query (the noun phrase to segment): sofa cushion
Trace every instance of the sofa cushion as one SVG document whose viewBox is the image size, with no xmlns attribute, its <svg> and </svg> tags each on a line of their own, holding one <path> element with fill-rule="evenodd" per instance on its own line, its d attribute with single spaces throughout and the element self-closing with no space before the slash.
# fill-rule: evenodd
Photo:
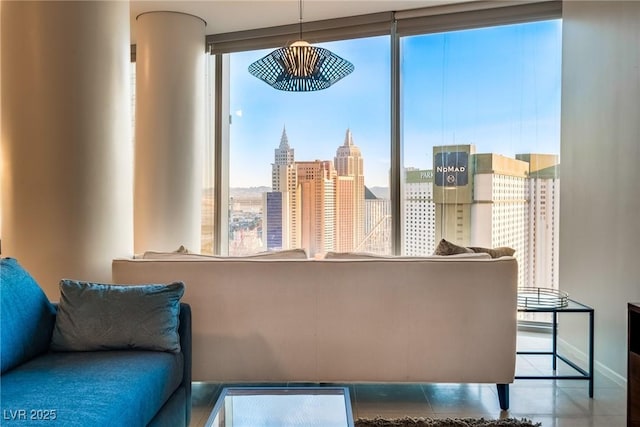
<svg viewBox="0 0 640 427">
<path fill-rule="evenodd" d="M 141 254 L 134 254 L 134 259 L 155 259 L 156 256 L 163 257 L 177 256 L 181 255 L 190 254 L 195 254 L 183 245 L 181 245 L 174 251 L 169 252 L 163 251 L 147 251 Z"/>
<path fill-rule="evenodd" d="M 1 354 L 0 358 L 1 374 L 41 353 L 48 349 L 52 331 L 54 326 L 55 309 L 39 286 L 26 270 L 13 258 L 2 258 L 0 262 L 0 333 L 1 337 L 0 346 Z"/>
<path fill-rule="evenodd" d="M 270 251 L 260 252 L 255 254 L 244 256 L 244 258 L 249 258 L 272 259 L 307 259 L 308 256 L 305 250 L 301 248 L 292 249 L 275 251 Z"/>
<path fill-rule="evenodd" d="M 382 255 L 366 252 L 338 252 L 330 251 L 325 253 L 323 259 L 381 259 L 392 258 L 392 256 L 386 255 Z"/>
<path fill-rule="evenodd" d="M 498 258 L 504 256 L 513 256 L 515 252 L 515 249 L 508 247 L 485 248 L 481 247 L 468 247 L 476 253 L 485 253 L 489 254 L 493 258 Z"/>
<path fill-rule="evenodd" d="M 180 346 L 178 331 L 179 302 L 184 293 L 184 283 L 176 282 L 166 285 L 153 284 L 147 285 L 113 285 L 82 282 L 64 279 L 60 282 L 61 296 L 50 348 L 56 351 L 82 351 L 132 349 L 179 352 Z"/>
<path fill-rule="evenodd" d="M 261 252 L 254 254 L 240 257 L 232 256 L 223 256 L 202 254 L 198 254 L 187 251 L 162 252 L 146 251 L 143 255 L 134 257 L 134 258 L 138 258 L 156 260 L 170 259 L 171 260 L 195 260 L 199 259 L 214 260 L 243 259 L 247 258 L 254 259 L 308 259 L 305 249 L 289 249 L 291 250 L 269 251 Z"/>
<path fill-rule="evenodd" d="M 424 256 L 409 256 L 381 255 L 364 252 L 326 252 L 324 259 L 345 259 L 349 260 L 360 259 L 364 259 L 381 260 L 385 259 L 398 260 L 441 260 L 444 258 L 449 259 L 454 258 L 458 259 L 463 258 L 468 259 L 466 258 L 487 259 L 492 257 L 487 253 L 480 253 L 468 252 L 445 256 L 440 255 Z"/>
<path fill-rule="evenodd" d="M 4 413 L 21 408 L 43 411 L 34 414 L 38 419 L 28 424 L 31 413 L 27 412 L 27 422 L 16 422 L 15 425 L 58 425 L 67 427 L 78 426 L 146 426 L 181 382 L 184 361 L 181 353 L 138 351 L 101 351 L 97 352 L 51 352 L 36 358 L 3 375 L 1 385 L 2 400 L 1 407 Z M 54 410 L 55 421 L 46 421 L 47 410 L 50 419 Z"/>
</svg>

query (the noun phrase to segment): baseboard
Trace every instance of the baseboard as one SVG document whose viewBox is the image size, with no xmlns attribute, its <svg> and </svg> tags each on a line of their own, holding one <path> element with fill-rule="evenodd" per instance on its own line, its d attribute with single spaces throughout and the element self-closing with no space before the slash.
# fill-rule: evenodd
<svg viewBox="0 0 640 427">
<path fill-rule="evenodd" d="M 542 322 L 526 320 L 518 320 L 517 327 L 517 331 L 531 332 L 548 334 L 552 334 L 552 327 L 551 323 L 547 322 Z"/>
<path fill-rule="evenodd" d="M 559 353 L 571 360 L 578 362 L 580 366 L 588 366 L 588 358 L 586 353 L 578 348 L 569 343 L 565 339 L 558 338 L 558 345 Z M 627 379 L 607 366 L 596 360 L 594 363 L 594 368 L 596 372 L 612 381 L 618 385 L 626 388 L 627 384 Z"/>
</svg>

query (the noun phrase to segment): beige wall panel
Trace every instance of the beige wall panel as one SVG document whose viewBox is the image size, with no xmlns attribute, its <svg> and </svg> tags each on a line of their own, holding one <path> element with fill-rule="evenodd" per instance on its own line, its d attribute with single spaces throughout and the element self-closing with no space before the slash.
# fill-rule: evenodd
<svg viewBox="0 0 640 427">
<path fill-rule="evenodd" d="M 132 251 L 132 195 L 129 51 L 129 2 L 2 2 L 2 148 L 3 168 L 2 191 L 2 255 L 15 257 L 34 275 L 51 299 L 58 300 L 58 281 L 64 277 L 101 281 L 110 279 L 110 265 L 112 257 L 130 255 Z"/>
<path fill-rule="evenodd" d="M 598 367 L 623 379 L 626 375 L 626 302 L 640 300 L 640 264 L 637 260 L 638 244 L 640 240 L 640 171 L 638 165 L 640 155 L 640 3 L 616 1 L 565 1 L 563 6 L 562 150 L 560 229 L 560 287 L 574 298 L 595 308 L 595 354 Z M 586 320 L 567 315 L 561 327 L 561 338 L 581 351 L 586 351 Z"/>
</svg>

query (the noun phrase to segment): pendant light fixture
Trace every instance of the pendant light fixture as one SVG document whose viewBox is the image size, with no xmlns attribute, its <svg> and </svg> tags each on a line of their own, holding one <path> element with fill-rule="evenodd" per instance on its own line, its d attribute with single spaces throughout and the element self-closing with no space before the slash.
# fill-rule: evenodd
<svg viewBox="0 0 640 427">
<path fill-rule="evenodd" d="M 248 72 L 276 89 L 286 91 L 313 91 L 325 89 L 349 74 L 354 70 L 353 64 L 337 55 L 326 49 L 312 46 L 302 39 L 302 0 L 299 0 L 299 40 L 286 47 L 279 48 L 248 66 Z"/>
</svg>

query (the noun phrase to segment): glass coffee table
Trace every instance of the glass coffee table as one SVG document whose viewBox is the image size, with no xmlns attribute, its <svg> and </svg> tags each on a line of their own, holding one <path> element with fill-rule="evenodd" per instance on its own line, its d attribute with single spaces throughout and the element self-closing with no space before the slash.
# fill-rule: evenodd
<svg viewBox="0 0 640 427">
<path fill-rule="evenodd" d="M 354 427 L 348 387 L 230 387 L 223 389 L 205 426 L 212 427 Z"/>
</svg>

